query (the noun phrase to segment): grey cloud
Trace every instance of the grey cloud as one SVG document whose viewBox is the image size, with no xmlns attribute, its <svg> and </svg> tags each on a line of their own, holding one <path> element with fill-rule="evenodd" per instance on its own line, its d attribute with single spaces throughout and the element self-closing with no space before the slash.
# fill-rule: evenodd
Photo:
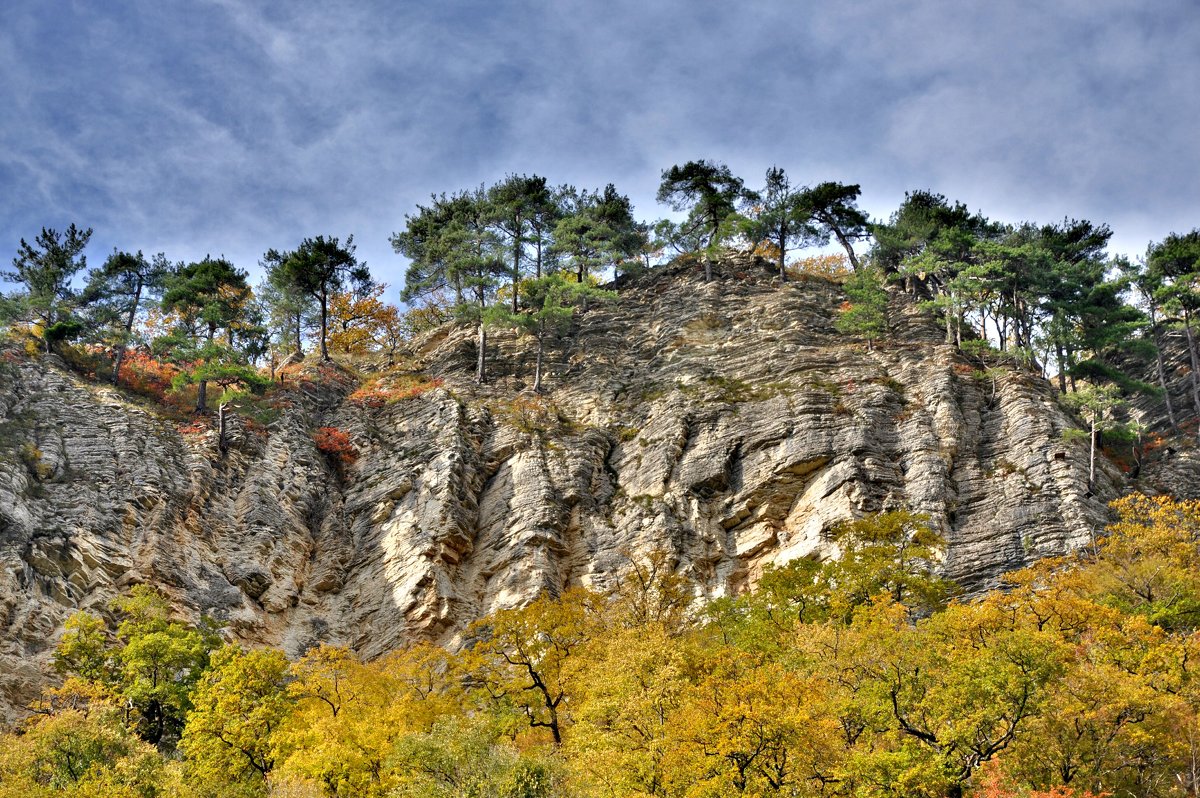
<svg viewBox="0 0 1200 798">
<path fill-rule="evenodd" d="M 1193 186 L 1200 162 L 1196 140 L 1200 103 L 1192 87 L 1199 65 L 1200 20 L 1186 0 L 1156 4 L 1152 11 L 1131 3 L 785 2 L 438 3 L 250 3 L 221 0 L 193 4 L 133 3 L 120 12 L 80 3 L 60 15 L 31 0 L 12 7 L 0 36 L 0 103 L 13 111 L 0 121 L 0 250 L 46 225 L 96 225 L 98 245 L 163 250 L 180 259 L 221 251 L 250 267 L 267 247 L 292 246 L 305 234 L 355 234 L 362 254 L 390 283 L 399 283 L 401 267 L 386 238 L 430 192 L 455 190 L 523 171 L 592 187 L 613 181 L 648 219 L 666 212 L 652 201 L 660 169 L 691 157 L 723 160 L 754 185 L 768 165 L 781 164 L 802 181 L 839 179 L 863 184 L 865 207 L 884 217 L 910 188 L 933 188 L 1005 221 L 1081 216 L 1113 224 L 1120 246 L 1138 252 L 1149 238 L 1200 224 L 1200 203 Z"/>
</svg>

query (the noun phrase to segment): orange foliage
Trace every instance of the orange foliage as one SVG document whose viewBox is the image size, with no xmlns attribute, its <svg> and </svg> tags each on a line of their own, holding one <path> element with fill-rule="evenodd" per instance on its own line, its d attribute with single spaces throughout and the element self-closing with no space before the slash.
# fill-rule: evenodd
<svg viewBox="0 0 1200 798">
<path fill-rule="evenodd" d="M 426 392 L 440 387 L 444 384 L 441 378 L 428 379 L 420 375 L 404 375 L 400 377 L 388 380 L 381 380 L 364 385 L 352 393 L 348 398 L 349 402 L 362 406 L 376 408 L 389 404 L 417 397 Z"/>
<path fill-rule="evenodd" d="M 431 298 L 424 305 L 412 307 L 405 312 L 400 320 L 400 328 L 406 336 L 416 335 L 435 328 L 448 321 L 452 318 L 449 299 L 439 294 Z"/>
<path fill-rule="evenodd" d="M 380 284 L 375 286 L 365 295 L 350 293 L 338 293 L 330 296 L 329 315 L 329 345 L 333 350 L 347 354 L 365 354 L 381 343 L 380 339 L 385 337 L 388 326 L 397 327 L 400 313 L 394 307 L 383 302 L 382 296 L 388 285 Z"/>
<path fill-rule="evenodd" d="M 788 265 L 787 270 L 790 276 L 794 277 L 807 276 L 816 276 L 834 279 L 839 279 L 849 275 L 851 271 L 848 259 L 845 254 L 837 253 L 827 253 L 799 259 Z"/>
<path fill-rule="evenodd" d="M 752 253 L 753 255 L 773 261 L 777 261 L 779 254 L 779 248 L 773 241 L 765 240 L 756 245 Z"/>
<path fill-rule="evenodd" d="M 1086 790 L 1079 791 L 1070 786 L 1057 786 L 1045 791 L 1037 790 L 1025 790 L 1014 787 L 1002 773 L 999 763 L 993 760 L 984 764 L 979 770 L 979 786 L 972 792 L 973 798 L 1108 798 L 1111 793 L 1096 793 Z"/>
<path fill-rule="evenodd" d="M 318 450 L 337 461 L 338 465 L 347 466 L 352 464 L 358 459 L 358 451 L 345 431 L 335 427 L 322 427 L 314 432 L 313 439 Z"/>
<path fill-rule="evenodd" d="M 178 431 L 183 435 L 194 434 L 201 434 L 209 431 L 209 426 L 201 420 L 197 420 L 178 427 Z"/>
<path fill-rule="evenodd" d="M 172 386 L 172 379 L 180 372 L 176 366 L 156 360 L 143 350 L 131 350 L 126 353 L 122 362 L 119 374 L 119 383 L 130 390 L 164 403 Z"/>
</svg>

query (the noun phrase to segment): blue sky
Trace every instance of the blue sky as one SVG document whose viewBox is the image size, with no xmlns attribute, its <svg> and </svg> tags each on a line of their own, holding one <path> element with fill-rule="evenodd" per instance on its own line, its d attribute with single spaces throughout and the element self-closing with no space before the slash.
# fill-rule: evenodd
<svg viewBox="0 0 1200 798">
<path fill-rule="evenodd" d="M 697 157 L 725 162 L 753 187 L 772 163 L 784 167 L 798 184 L 835 179 L 862 184 L 862 204 L 875 218 L 887 217 L 909 189 L 929 188 L 1002 221 L 1086 218 L 1113 226 L 1114 250 L 1140 254 L 1149 240 L 1200 225 L 1200 7 L 1192 0 L 1147 3 L 1100 0 L 973 2 L 962 0 L 839 2 L 625 2 L 259 2 L 164 0 L 105 3 L 7 0 L 0 43 L 0 258 L 15 254 L 19 238 L 73 222 L 96 228 L 89 256 L 99 262 L 114 246 L 188 260 L 219 253 L 252 270 L 266 248 L 293 248 L 305 235 L 352 235 L 376 276 L 398 287 L 404 268 L 386 239 L 429 194 L 490 183 L 514 171 L 593 188 L 613 181 L 646 220 L 668 214 L 652 200 L 662 169 Z"/>
</svg>

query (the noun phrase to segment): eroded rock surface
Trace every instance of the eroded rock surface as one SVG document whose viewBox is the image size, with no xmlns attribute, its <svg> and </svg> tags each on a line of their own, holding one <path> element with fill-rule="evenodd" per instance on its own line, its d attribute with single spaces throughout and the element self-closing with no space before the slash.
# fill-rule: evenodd
<svg viewBox="0 0 1200 798">
<path fill-rule="evenodd" d="M 1015 370 L 988 375 L 940 340 L 939 331 L 902 297 L 892 299 L 893 339 L 870 351 L 833 331 L 839 289 L 823 280 L 780 284 L 761 263 L 732 259 L 718 266 L 713 283 L 684 268 L 628 282 L 618 303 L 587 309 L 568 336 L 550 346 L 545 396 L 525 392 L 533 367 L 532 341 L 496 333 L 491 385 L 473 386 L 474 338 L 470 330 L 443 329 L 420 342 L 413 356 L 443 386 L 379 408 L 346 400 L 353 386 L 333 379 L 294 387 L 279 418 L 264 430 L 234 420 L 232 448 L 222 457 L 211 434 L 182 433 L 176 423 L 117 391 L 83 382 L 54 363 L 9 356 L 0 371 L 0 697 L 10 713 L 32 697 L 66 615 L 77 608 L 99 609 L 131 583 L 153 582 L 193 617 L 204 611 L 226 622 L 230 636 L 299 653 L 319 641 L 347 644 L 372 657 L 421 636 L 452 643 L 471 619 L 574 583 L 606 586 L 633 555 L 666 548 L 702 595 L 719 595 L 747 587 L 767 563 L 830 554 L 829 526 L 868 512 L 905 507 L 928 514 L 949 539 L 944 571 L 971 590 L 987 586 L 1003 571 L 1087 544 L 1106 520 L 1105 502 L 1119 492 L 1121 475 L 1106 462 L 1089 492 L 1086 443 L 1065 443 L 1061 432 L 1072 424 L 1045 381 Z M 317 450 L 311 433 L 323 425 L 347 430 L 360 455 L 353 464 L 338 466 Z"/>
</svg>

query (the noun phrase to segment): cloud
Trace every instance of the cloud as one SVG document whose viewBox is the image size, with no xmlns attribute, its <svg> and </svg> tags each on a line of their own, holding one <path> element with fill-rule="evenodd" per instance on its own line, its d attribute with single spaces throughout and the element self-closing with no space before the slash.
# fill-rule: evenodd
<svg viewBox="0 0 1200 798">
<path fill-rule="evenodd" d="M 1127 2 L 969 4 L 947 0 L 908 3 L 704 2 L 645 3 L 455 2 L 432 4 L 273 2 L 46 4 L 20 0 L 10 6 L 0 38 L 0 102 L 9 111 L 0 122 L 0 249 L 41 228 L 78 222 L 98 229 L 93 250 L 140 248 L 183 260 L 221 252 L 249 268 L 268 247 L 291 247 L 307 234 L 352 234 L 375 271 L 396 285 L 403 269 L 386 239 L 430 192 L 459 190 L 521 171 L 590 187 L 614 182 L 648 219 L 666 213 L 652 201 L 661 169 L 694 157 L 725 161 L 753 186 L 772 163 L 786 167 L 801 183 L 835 178 L 863 184 L 863 205 L 885 217 L 909 188 L 932 188 L 1006 221 L 1083 217 L 1112 224 L 1120 247 L 1140 252 L 1147 239 L 1200 224 L 1200 202 L 1191 183 L 1200 169 L 1200 100 L 1190 85 L 1199 65 L 1200 18 L 1185 0 L 1142 6 Z"/>
</svg>

